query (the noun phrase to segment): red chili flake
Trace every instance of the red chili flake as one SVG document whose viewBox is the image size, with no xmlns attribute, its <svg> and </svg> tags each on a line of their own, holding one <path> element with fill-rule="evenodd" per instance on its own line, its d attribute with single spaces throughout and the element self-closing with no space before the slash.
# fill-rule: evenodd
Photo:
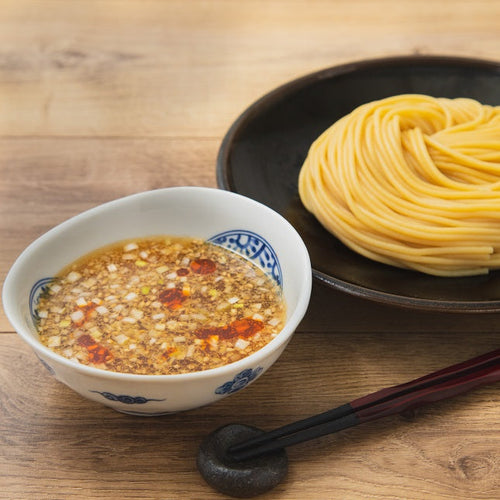
<svg viewBox="0 0 500 500">
<path fill-rule="evenodd" d="M 185 276 L 189 274 L 189 269 L 185 268 L 181 268 L 177 270 L 177 275 L 180 276 Z"/>
<path fill-rule="evenodd" d="M 175 347 L 169 347 L 163 352 L 162 357 L 165 359 L 167 359 L 177 353 L 178 349 Z"/>
<path fill-rule="evenodd" d="M 161 292 L 159 296 L 159 299 L 161 303 L 170 309 L 174 310 L 179 308 L 182 306 L 182 302 L 186 300 L 187 296 L 181 289 L 175 288 L 170 288 L 172 289 L 167 289 Z"/>
<path fill-rule="evenodd" d="M 257 320 L 252 318 L 244 318 L 242 319 L 236 320 L 231 323 L 231 327 L 236 331 L 237 336 L 244 338 L 251 337 L 264 328 L 264 324 L 261 320 Z"/>
<path fill-rule="evenodd" d="M 108 362 L 112 360 L 113 356 L 110 351 L 106 348 L 102 346 L 98 346 L 96 350 L 89 350 L 89 361 L 94 362 L 92 363 L 98 364 Z"/>
<path fill-rule="evenodd" d="M 217 335 L 222 339 L 230 339 L 236 337 L 249 338 L 264 328 L 264 324 L 262 321 L 251 318 L 243 318 L 232 322 L 228 325 L 219 327 L 209 327 L 197 329 L 194 334 L 201 339 L 208 339 L 213 335 Z"/>
<path fill-rule="evenodd" d="M 86 334 L 81 336 L 77 340 L 78 344 L 87 349 L 88 353 L 89 361 L 93 363 L 98 364 L 110 361 L 113 359 L 113 355 L 108 349 L 103 346 L 99 345 L 90 335 Z"/>
<path fill-rule="evenodd" d="M 197 274 L 203 274 L 201 275 L 209 274 L 213 273 L 216 269 L 216 264 L 213 260 L 209 259 L 198 259 L 191 262 L 190 267 L 193 272 Z"/>
</svg>

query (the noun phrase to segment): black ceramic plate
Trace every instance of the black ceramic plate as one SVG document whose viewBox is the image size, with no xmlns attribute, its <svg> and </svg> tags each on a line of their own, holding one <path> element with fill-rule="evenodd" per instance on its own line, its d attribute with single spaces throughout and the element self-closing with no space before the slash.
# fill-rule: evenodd
<svg viewBox="0 0 500 500">
<path fill-rule="evenodd" d="M 485 276 L 461 278 L 439 278 L 412 271 L 403 270 L 369 260 L 350 250 L 326 230 L 305 210 L 298 196 L 297 177 L 310 145 L 319 134 L 335 121 L 363 103 L 393 95 L 407 93 L 419 93 L 439 97 L 471 97 L 485 104 L 500 105 L 500 63 L 450 57 L 409 56 L 363 61 L 331 68 L 304 77 L 286 84 L 269 93 L 249 107 L 232 126 L 222 142 L 217 162 L 217 178 L 220 187 L 239 193 L 264 203 L 283 215 L 298 230 L 309 250 L 315 278 L 339 290 L 381 302 L 423 309 L 471 312 L 488 311 L 500 311 L 500 270 Z"/>
</svg>

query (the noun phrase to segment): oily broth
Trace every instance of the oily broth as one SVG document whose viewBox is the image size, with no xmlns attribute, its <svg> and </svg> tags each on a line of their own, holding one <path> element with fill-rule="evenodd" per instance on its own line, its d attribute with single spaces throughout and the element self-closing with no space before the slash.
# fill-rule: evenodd
<svg viewBox="0 0 500 500">
<path fill-rule="evenodd" d="M 279 288 L 260 268 L 238 254 L 198 239 L 170 237 L 151 237 L 118 242 L 87 254 L 63 269 L 40 299 L 37 308 L 39 318 L 38 331 L 41 342 L 57 353 L 76 362 L 115 372 L 143 374 L 176 374 L 205 370 L 237 361 L 262 348 L 280 332 L 286 322 L 286 308 Z"/>
</svg>

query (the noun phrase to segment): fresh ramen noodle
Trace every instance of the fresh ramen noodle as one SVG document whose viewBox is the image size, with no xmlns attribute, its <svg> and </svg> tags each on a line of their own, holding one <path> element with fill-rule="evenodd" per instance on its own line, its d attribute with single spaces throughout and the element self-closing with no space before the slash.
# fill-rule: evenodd
<svg viewBox="0 0 500 500">
<path fill-rule="evenodd" d="M 278 287 L 263 271 L 244 257 L 218 246 L 195 239 L 158 237 L 121 242 L 88 254 L 62 270 L 38 302 L 38 331 L 41 342 L 60 355 L 80 363 L 117 372 L 143 374 L 177 374 L 209 369 L 237 361 L 260 349 L 276 336 L 285 324 L 285 305 Z"/>
<path fill-rule="evenodd" d="M 487 106 L 471 99 L 435 98 L 423 95 L 400 95 L 362 105 L 327 129 L 311 146 L 299 176 L 299 191 L 302 202 L 323 226 L 353 250 L 373 260 L 399 267 L 412 269 L 438 276 L 459 276 L 483 274 L 500 266 L 500 107 Z"/>
</svg>

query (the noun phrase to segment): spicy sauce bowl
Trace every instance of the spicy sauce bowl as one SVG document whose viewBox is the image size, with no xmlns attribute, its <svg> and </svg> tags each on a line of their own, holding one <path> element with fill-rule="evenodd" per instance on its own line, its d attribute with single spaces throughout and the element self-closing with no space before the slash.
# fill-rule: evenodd
<svg viewBox="0 0 500 500">
<path fill-rule="evenodd" d="M 215 402 L 242 389 L 262 375 L 281 355 L 306 311 L 311 293 L 311 267 L 307 249 L 297 232 L 283 217 L 264 205 L 238 194 L 216 189 L 197 187 L 175 187 L 140 193 L 106 203 L 75 216 L 52 229 L 32 243 L 15 261 L 5 281 L 2 299 L 7 317 L 21 338 L 30 345 L 41 362 L 55 378 L 86 398 L 101 403 L 119 411 L 136 415 L 159 415 L 192 409 Z M 144 375 L 114 372 L 85 365 L 59 355 L 39 341 L 37 330 L 37 306 L 40 296 L 57 273 L 66 266 L 87 253 L 119 241 L 157 235 L 200 238 L 238 253 L 258 266 L 279 286 L 287 311 L 285 327 L 271 341 L 259 350 L 238 361 L 208 370 L 169 375 Z"/>
</svg>

